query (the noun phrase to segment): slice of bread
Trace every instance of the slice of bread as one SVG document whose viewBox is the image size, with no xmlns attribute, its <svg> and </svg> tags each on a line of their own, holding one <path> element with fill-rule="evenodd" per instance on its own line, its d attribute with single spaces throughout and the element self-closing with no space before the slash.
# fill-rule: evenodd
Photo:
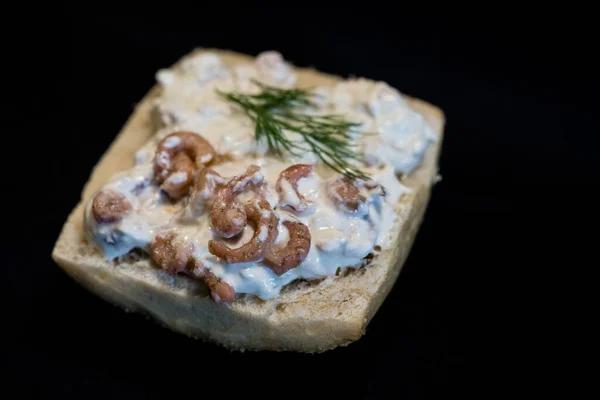
<svg viewBox="0 0 600 400">
<path fill-rule="evenodd" d="M 315 282 L 295 282 L 287 286 L 279 296 L 265 301 L 253 296 L 241 296 L 228 308 L 211 300 L 203 284 L 184 276 L 172 276 L 156 267 L 147 257 L 134 257 L 119 263 L 107 260 L 84 236 L 83 223 L 85 202 L 115 173 L 133 167 L 135 153 L 155 132 L 152 116 L 152 100 L 160 90 L 155 86 L 142 100 L 118 136 L 96 166 L 83 191 L 81 201 L 69 216 L 56 243 L 52 257 L 72 278 L 97 295 L 128 310 L 146 313 L 172 330 L 197 338 L 212 341 L 232 349 L 319 352 L 355 341 L 363 335 L 368 324 L 393 286 L 409 252 L 422 220 L 429 200 L 431 188 L 435 180 L 445 118 L 441 110 L 423 101 L 405 96 L 416 111 L 422 114 L 427 122 L 438 134 L 439 140 L 430 145 L 420 166 L 409 175 L 403 178 L 403 183 L 414 191 L 402 197 L 394 229 L 395 245 L 391 250 L 382 252 L 365 267 Z M 331 86 L 342 78 L 309 69 L 296 68 L 299 86 Z M 226 65 L 231 66 L 253 60 L 249 56 L 233 52 L 211 49 L 197 49 L 191 55 L 203 50 L 218 53 Z"/>
</svg>

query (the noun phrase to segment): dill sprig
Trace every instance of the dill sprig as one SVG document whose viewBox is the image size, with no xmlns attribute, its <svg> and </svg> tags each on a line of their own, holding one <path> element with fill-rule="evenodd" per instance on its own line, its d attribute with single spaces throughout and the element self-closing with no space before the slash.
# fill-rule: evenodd
<svg viewBox="0 0 600 400">
<path fill-rule="evenodd" d="M 307 113 L 303 110 L 310 108 L 318 108 L 312 99 L 313 95 L 310 90 L 296 88 L 292 89 L 283 89 L 271 86 L 255 81 L 262 91 L 258 94 L 231 93 L 217 92 L 227 100 L 240 106 L 247 116 L 255 122 L 255 139 L 259 141 L 264 138 L 267 143 L 269 151 L 280 157 L 286 152 L 296 156 L 311 151 L 332 169 L 351 179 L 371 179 L 368 175 L 351 163 L 352 159 L 362 163 L 362 157 L 355 149 L 350 130 L 361 124 L 346 121 L 341 115 L 334 114 L 322 115 Z M 285 131 L 295 132 L 302 137 L 304 141 L 294 141 L 286 136 Z"/>
</svg>

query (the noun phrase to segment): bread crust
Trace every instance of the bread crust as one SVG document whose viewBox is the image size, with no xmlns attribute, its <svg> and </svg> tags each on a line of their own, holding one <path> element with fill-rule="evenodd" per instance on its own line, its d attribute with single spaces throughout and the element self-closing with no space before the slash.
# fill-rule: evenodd
<svg viewBox="0 0 600 400">
<path fill-rule="evenodd" d="M 119 134 L 97 164 L 83 190 L 81 200 L 68 217 L 52 252 L 52 258 L 74 280 L 107 301 L 131 311 L 146 313 L 170 329 L 192 337 L 211 341 L 231 349 L 320 352 L 356 341 L 364 334 L 367 326 L 392 288 L 402 268 L 423 219 L 437 171 L 437 166 L 442 142 L 445 117 L 440 109 L 426 102 L 404 95 L 416 111 L 421 113 L 427 122 L 438 134 L 439 140 L 429 147 L 420 166 L 402 181 L 415 192 L 402 198 L 397 224 L 395 245 L 388 251 L 384 251 L 365 268 L 315 282 L 292 283 L 277 297 L 264 301 L 252 296 L 246 296 L 235 301 L 231 308 L 212 302 L 203 284 L 183 276 L 172 276 L 152 265 L 148 259 L 132 260 L 117 264 L 104 259 L 99 251 L 86 240 L 83 228 L 84 208 L 89 198 L 115 173 L 133 167 L 135 152 L 148 141 L 154 132 L 152 117 L 152 100 L 160 91 L 156 85 L 136 107 L 133 113 Z M 299 86 L 332 85 L 342 78 L 311 69 L 296 68 Z M 197 49 L 189 55 L 202 51 L 216 52 L 227 66 L 252 61 L 249 55 L 216 49 Z"/>
</svg>

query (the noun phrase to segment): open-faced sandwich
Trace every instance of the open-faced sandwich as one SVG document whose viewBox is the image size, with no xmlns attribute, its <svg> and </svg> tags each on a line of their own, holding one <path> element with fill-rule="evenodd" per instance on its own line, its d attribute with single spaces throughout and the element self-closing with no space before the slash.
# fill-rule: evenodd
<svg viewBox="0 0 600 400">
<path fill-rule="evenodd" d="M 266 51 L 254 57 L 215 49 L 197 49 L 170 68 L 156 72 L 157 84 L 139 104 L 120 134 L 97 165 L 82 194 L 82 198 L 65 224 L 51 256 L 68 274 L 97 295 L 128 310 L 145 312 L 175 331 L 215 342 L 232 349 L 262 349 L 319 352 L 359 339 L 396 280 L 421 223 L 436 175 L 445 115 L 438 108 L 403 94 L 386 83 L 363 78 L 342 79 L 310 69 L 296 68 L 275 51 Z"/>
</svg>

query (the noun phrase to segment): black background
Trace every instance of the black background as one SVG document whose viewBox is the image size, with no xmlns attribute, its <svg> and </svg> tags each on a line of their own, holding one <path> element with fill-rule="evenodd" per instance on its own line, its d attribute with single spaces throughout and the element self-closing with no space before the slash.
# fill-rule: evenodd
<svg viewBox="0 0 600 400">
<path fill-rule="evenodd" d="M 11 232 L 2 243 L 5 286 L 2 295 L 3 318 L 8 336 L 3 346 L 8 374 L 2 377 L 14 397 L 165 397 L 222 395 L 288 396 L 294 394 L 313 397 L 327 387 L 335 396 L 364 398 L 423 397 L 454 394 L 489 397 L 516 384 L 537 343 L 528 336 L 538 314 L 521 317 L 518 312 L 530 306 L 520 295 L 526 273 L 541 263 L 539 250 L 552 246 L 541 238 L 553 235 L 551 226 L 565 217 L 551 203 L 560 198 L 565 209 L 569 200 L 586 197 L 595 183 L 593 161 L 598 142 L 594 122 L 596 81 L 589 40 L 591 30 L 581 16 L 551 15 L 544 11 L 500 8 L 459 10 L 438 13 L 346 5 L 343 9 L 245 9 L 235 20 L 213 17 L 209 11 L 182 12 L 176 17 L 91 17 L 86 15 L 30 21 L 8 48 L 16 54 L 4 82 L 13 89 L 15 102 L 3 118 L 15 123 L 4 149 L 20 168 L 7 175 L 4 187 Z M 438 105 L 446 112 L 447 122 L 441 160 L 442 181 L 435 187 L 425 221 L 397 284 L 359 342 L 319 355 L 234 353 L 177 335 L 138 315 L 130 315 L 94 297 L 65 276 L 49 258 L 55 239 L 98 158 L 103 154 L 139 100 L 153 84 L 155 70 L 170 65 L 196 46 L 225 48 L 253 54 L 274 48 L 297 66 L 313 66 L 325 72 L 384 80 L 406 93 Z M 17 207 L 6 198 L 24 190 L 30 193 Z M 26 160 L 36 160 L 35 179 L 30 181 Z M 525 345 L 530 350 L 513 354 L 513 344 Z M 569 21 L 585 31 L 571 29 Z M 527 288 L 534 298 L 535 286 Z"/>
</svg>

